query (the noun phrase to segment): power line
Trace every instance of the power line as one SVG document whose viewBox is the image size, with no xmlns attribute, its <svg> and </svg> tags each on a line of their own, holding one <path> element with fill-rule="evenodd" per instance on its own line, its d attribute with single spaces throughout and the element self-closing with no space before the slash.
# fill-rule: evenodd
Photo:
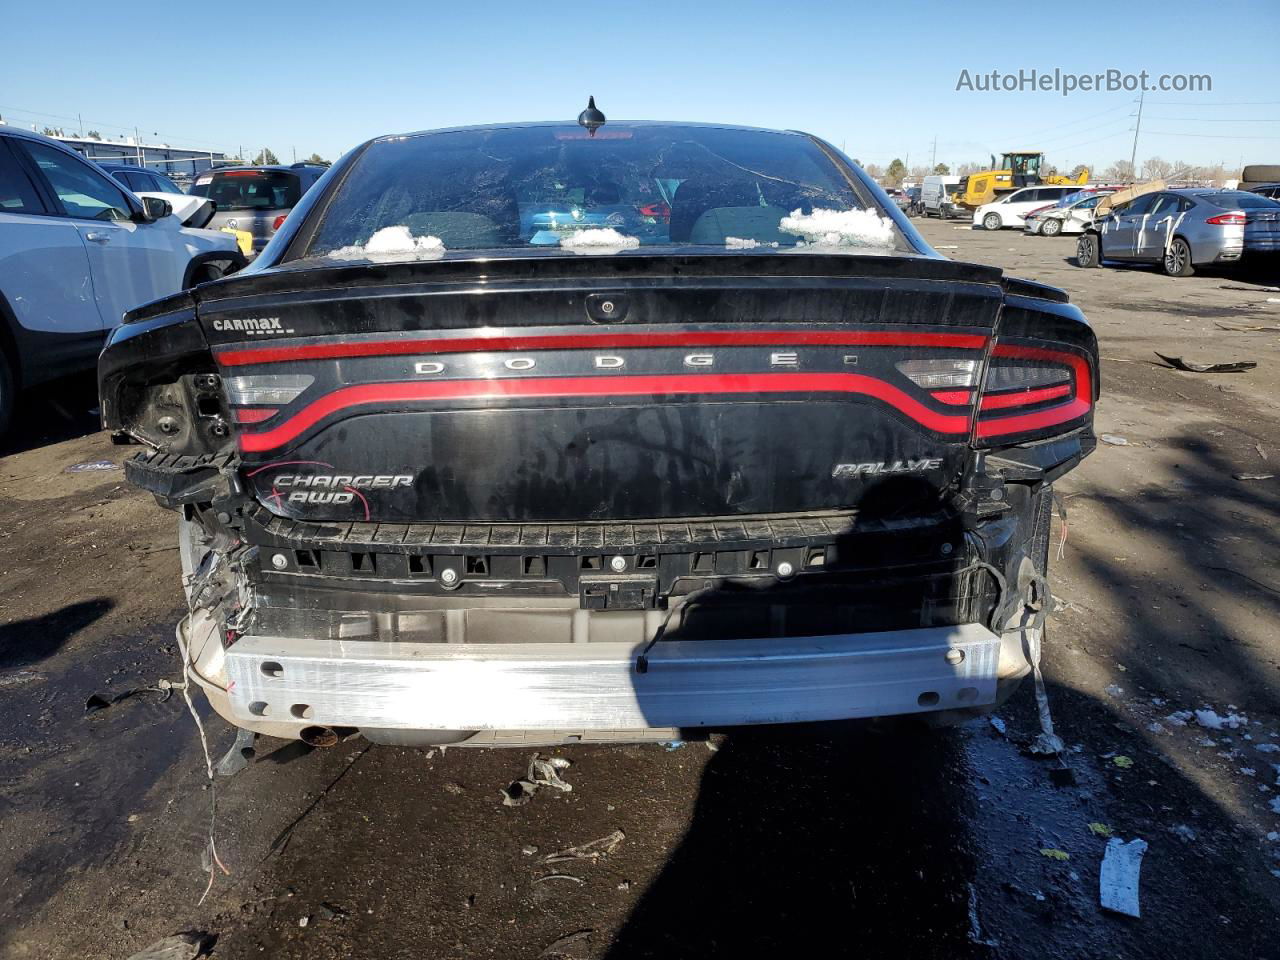
<svg viewBox="0 0 1280 960">
<path fill-rule="evenodd" d="M 1042 128 L 1042 130 L 1026 135 L 1032 138 L 1039 138 L 1040 132 L 1047 133 L 1053 132 L 1063 128 L 1087 122 L 1123 109 L 1127 110 L 1131 108 L 1131 102 L 1126 102 L 1091 115 L 1079 118 L 1049 127 Z"/>
<path fill-rule="evenodd" d="M 1210 134 L 1200 134 L 1181 132 L 1148 131 L 1149 135 L 1158 136 L 1183 137 L 1189 137 L 1215 139 L 1271 140 L 1280 140 L 1280 136 L 1245 136 Z"/>
<path fill-rule="evenodd" d="M 1199 118 L 1177 117 L 1155 116 L 1148 119 L 1195 122 L 1224 122 L 1241 124 L 1242 123 L 1271 122 L 1280 122 L 1280 118 L 1222 118 L 1218 117 L 1212 118 Z"/>
<path fill-rule="evenodd" d="M 135 125 L 127 125 L 92 119 L 84 120 L 79 116 L 72 116 L 41 112 L 5 106 L 0 106 L 0 111 L 50 119 L 74 121 L 80 126 L 87 124 L 94 127 L 103 127 L 114 130 L 128 132 L 135 129 Z M 215 147 L 219 150 L 223 150 L 225 146 L 209 142 L 201 141 L 181 135 L 175 136 L 153 132 L 153 136 L 158 137 L 162 136 L 175 143 L 186 143 L 196 146 Z"/>
<path fill-rule="evenodd" d="M 1164 105 L 1193 106 L 1245 106 L 1268 105 L 1280 105 L 1280 101 L 1253 101 L 1231 102 L 1197 102 L 1175 101 L 1152 101 L 1153 104 Z"/>
</svg>

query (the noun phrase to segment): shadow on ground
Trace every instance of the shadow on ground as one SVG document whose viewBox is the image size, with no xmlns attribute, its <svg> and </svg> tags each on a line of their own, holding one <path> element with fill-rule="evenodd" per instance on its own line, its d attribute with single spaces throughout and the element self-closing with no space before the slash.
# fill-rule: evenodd
<svg viewBox="0 0 1280 960">
<path fill-rule="evenodd" d="M 21 393 L 9 433 L 0 440 L 0 458 L 94 433 L 101 429 L 97 409 L 96 374 L 86 373 L 65 377 Z"/>
<path fill-rule="evenodd" d="M 55 654 L 75 634 L 98 620 L 113 608 L 114 602 L 102 597 L 67 605 L 53 612 L 36 617 L 0 624 L 0 670 L 34 665 Z"/>
</svg>

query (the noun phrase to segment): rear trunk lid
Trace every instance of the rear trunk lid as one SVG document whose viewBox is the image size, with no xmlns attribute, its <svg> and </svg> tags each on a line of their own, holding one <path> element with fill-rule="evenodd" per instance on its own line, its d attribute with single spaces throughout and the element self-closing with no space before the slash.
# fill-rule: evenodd
<svg viewBox="0 0 1280 960">
<path fill-rule="evenodd" d="M 925 257 L 755 255 L 683 257 L 551 258 L 347 266 L 315 265 L 247 274 L 203 290 L 199 318 L 214 353 L 235 420 L 245 484 L 266 509 L 284 518 L 312 521 L 553 523 L 777 514 L 854 508 L 873 511 L 930 510 L 959 478 L 969 449 L 977 387 L 1003 301 L 1000 271 Z"/>
</svg>

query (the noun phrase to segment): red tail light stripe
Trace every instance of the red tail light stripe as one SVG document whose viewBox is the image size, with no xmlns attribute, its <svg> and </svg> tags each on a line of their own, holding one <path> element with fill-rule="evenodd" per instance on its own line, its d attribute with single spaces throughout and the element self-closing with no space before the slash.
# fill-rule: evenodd
<svg viewBox="0 0 1280 960">
<path fill-rule="evenodd" d="M 983 396 L 980 402 L 980 409 L 984 410 L 997 409 L 1005 409 L 1011 407 L 1026 406 L 1070 395 L 1072 389 L 1070 383 L 1048 387 L 1021 391 L 1016 393 L 1006 393 Z"/>
<path fill-rule="evenodd" d="M 969 429 L 969 416 L 934 412 L 901 390 L 869 376 L 845 373 L 806 374 L 800 373 L 746 374 L 555 378 L 394 383 L 348 386 L 315 400 L 279 426 L 260 433 L 242 433 L 239 438 L 240 450 L 249 453 L 273 450 L 293 440 L 329 415 L 366 404 L 400 404 L 435 400 L 544 397 L 639 396 L 787 393 L 839 393 L 867 395 L 885 402 L 927 428 L 942 434 L 965 435 Z"/>
<path fill-rule="evenodd" d="M 279 411 L 275 408 L 238 408 L 233 410 L 233 416 L 236 422 L 242 424 L 253 424 L 260 423 L 273 417 Z"/>
<path fill-rule="evenodd" d="M 976 432 L 977 438 L 988 438 L 1023 433 L 1063 424 L 1088 414 L 1092 408 L 1093 394 L 1092 377 L 1088 361 L 1080 355 L 1066 351 L 1036 347 L 997 343 L 992 351 L 993 356 L 1042 361 L 1070 368 L 1073 372 L 1073 383 L 1069 392 L 1062 395 L 1072 395 L 1071 401 L 1044 410 L 1003 417 L 983 417 L 978 422 Z M 990 409 L 987 400 L 1002 400 L 1006 395 L 994 395 L 982 399 L 983 409 Z M 1026 393 L 1018 395 L 1007 395 L 1025 397 Z"/>
<path fill-rule="evenodd" d="M 222 366 L 254 365 L 305 360 L 424 354 L 570 349 L 601 349 L 667 347 L 768 346 L 868 346 L 943 347 L 978 350 L 986 347 L 987 337 L 980 334 L 811 331 L 781 331 L 699 332 L 665 333 L 661 332 L 572 334 L 532 336 L 410 339 L 303 344 L 221 350 L 215 357 Z"/>
<path fill-rule="evenodd" d="M 1088 413 L 1091 407 L 1089 402 L 1077 399 L 1068 404 L 1041 411 L 1014 416 L 980 421 L 977 428 L 977 434 L 980 438 L 1019 433 L 1062 424 Z"/>
</svg>

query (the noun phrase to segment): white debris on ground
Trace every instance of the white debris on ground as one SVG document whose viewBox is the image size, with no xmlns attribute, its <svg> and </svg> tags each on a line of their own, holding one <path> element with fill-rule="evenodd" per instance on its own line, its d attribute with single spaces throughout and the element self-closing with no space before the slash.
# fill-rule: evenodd
<svg viewBox="0 0 1280 960">
<path fill-rule="evenodd" d="M 638 238 L 625 235 L 613 228 L 592 228 L 577 231 L 560 239 L 560 247 L 571 251 L 592 253 L 617 251 L 637 248 L 640 243 Z"/>
<path fill-rule="evenodd" d="M 388 258 L 420 260 L 432 260 L 442 258 L 446 251 L 443 241 L 434 236 L 415 237 L 406 225 L 398 225 L 380 229 L 373 234 L 366 243 L 346 246 L 330 252 L 327 256 L 332 259 L 354 260 Z"/>
<path fill-rule="evenodd" d="M 1255 749 L 1260 752 L 1267 753 L 1275 753 L 1280 752 L 1280 745 L 1268 742 L 1256 744 Z"/>
<path fill-rule="evenodd" d="M 870 210 L 833 210 L 816 208 L 809 214 L 805 214 L 798 208 L 789 215 L 781 218 L 779 226 L 782 231 L 800 236 L 815 244 L 824 246 L 892 248 L 895 244 L 892 222 Z"/>
<path fill-rule="evenodd" d="M 1170 714 L 1164 719 L 1174 726 L 1186 726 L 1193 715 L 1191 711 L 1187 710 L 1181 710 Z"/>
<path fill-rule="evenodd" d="M 1196 709 L 1194 713 L 1197 723 L 1201 726 L 1212 730 L 1236 729 L 1249 723 L 1247 716 L 1232 712 L 1224 716 L 1211 709 Z"/>
</svg>

